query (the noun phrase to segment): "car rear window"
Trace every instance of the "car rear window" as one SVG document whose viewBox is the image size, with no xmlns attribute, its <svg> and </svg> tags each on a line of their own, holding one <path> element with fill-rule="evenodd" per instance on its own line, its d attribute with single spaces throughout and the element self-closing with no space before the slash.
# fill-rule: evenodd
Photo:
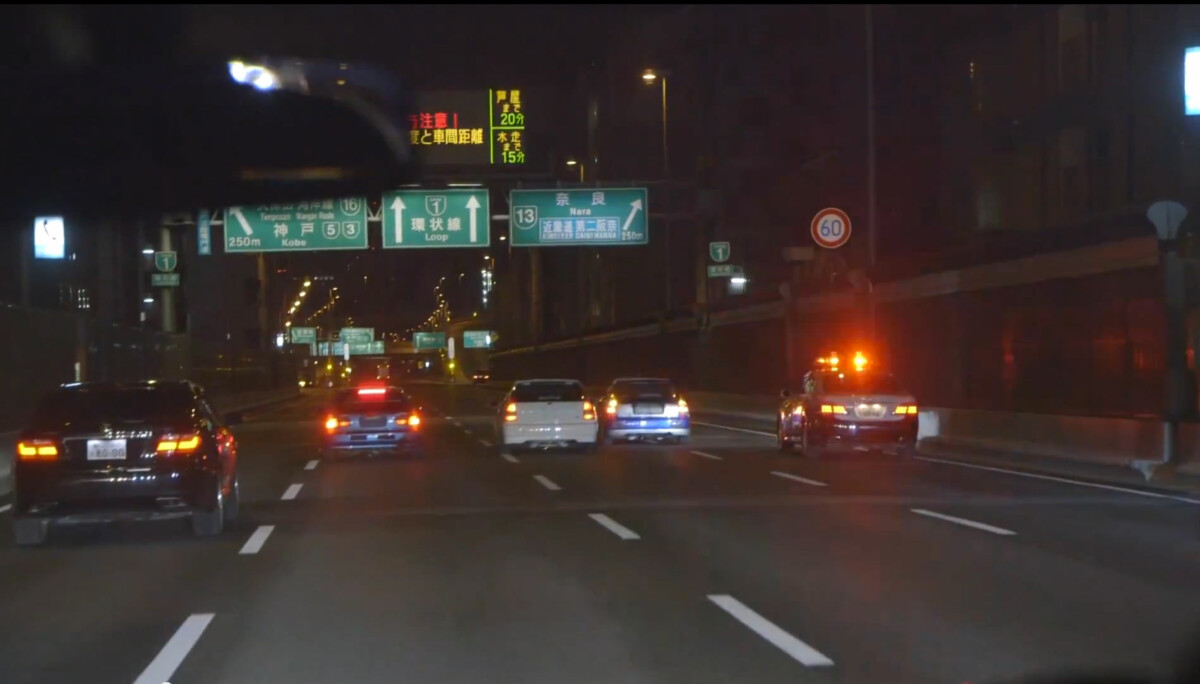
<svg viewBox="0 0 1200 684">
<path fill-rule="evenodd" d="M 174 422 L 188 419 L 194 407 L 190 393 L 180 388 L 89 388 L 58 391 L 47 395 L 36 408 L 30 422 L 30 427 L 39 430 L 50 430 L 73 426 L 90 427 L 98 423 L 151 423 Z"/>
<path fill-rule="evenodd" d="M 513 391 L 512 398 L 514 402 L 572 401 L 584 401 L 583 387 L 577 383 L 547 382 L 538 382 L 536 383 L 524 383 L 516 385 Z"/>
<path fill-rule="evenodd" d="M 338 394 L 335 400 L 335 406 L 339 411 L 348 412 L 410 412 L 412 404 L 411 400 L 402 390 L 395 388 L 389 388 L 382 394 L 359 395 L 358 390 L 347 390 Z"/>
<path fill-rule="evenodd" d="M 675 395 L 675 388 L 670 381 L 664 380 L 646 379 L 648 380 L 626 381 L 614 383 L 613 392 L 619 399 L 632 400 L 641 398 L 667 400 Z"/>
<path fill-rule="evenodd" d="M 892 374 L 881 372 L 846 372 L 841 374 L 827 373 L 824 377 L 825 391 L 831 393 L 884 394 L 893 394 L 903 392 L 903 389 Z"/>
</svg>

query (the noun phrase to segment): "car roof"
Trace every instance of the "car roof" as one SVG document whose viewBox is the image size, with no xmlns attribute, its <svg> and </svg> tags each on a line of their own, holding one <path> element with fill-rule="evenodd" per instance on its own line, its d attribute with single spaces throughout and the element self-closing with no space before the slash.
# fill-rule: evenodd
<svg viewBox="0 0 1200 684">
<path fill-rule="evenodd" d="M 622 383 L 645 382 L 661 382 L 670 383 L 674 382 L 670 378 L 652 377 L 627 377 L 625 378 L 617 378 L 612 381 L 612 384 Z"/>
<path fill-rule="evenodd" d="M 573 379 L 549 378 L 544 379 L 526 379 L 515 381 L 513 386 L 542 383 L 543 384 L 582 384 L 579 380 Z"/>
</svg>

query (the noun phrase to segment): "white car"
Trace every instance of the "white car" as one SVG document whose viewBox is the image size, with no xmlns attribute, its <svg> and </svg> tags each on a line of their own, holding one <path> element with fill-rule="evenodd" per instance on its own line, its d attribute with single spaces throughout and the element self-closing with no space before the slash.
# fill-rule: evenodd
<svg viewBox="0 0 1200 684">
<path fill-rule="evenodd" d="M 560 379 L 530 379 L 517 381 L 501 401 L 497 403 L 496 432 L 501 449 L 508 451 L 557 447 L 573 447 L 593 451 L 597 448 L 598 425 L 595 407 L 585 396 L 583 386 L 578 380 Z"/>
</svg>

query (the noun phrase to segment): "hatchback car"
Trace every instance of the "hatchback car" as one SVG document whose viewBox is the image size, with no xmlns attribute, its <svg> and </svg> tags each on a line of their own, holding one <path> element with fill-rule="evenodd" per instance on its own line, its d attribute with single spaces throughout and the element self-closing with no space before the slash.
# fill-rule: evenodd
<svg viewBox="0 0 1200 684">
<path fill-rule="evenodd" d="M 238 517 L 237 443 L 228 426 L 241 421 L 240 413 L 219 417 L 202 389 L 189 381 L 148 381 L 125 384 L 79 383 L 65 385 L 41 399 L 25 429 L 19 433 L 14 466 L 13 527 L 18 545 L 43 544 L 52 525 L 135 519 L 187 518 L 196 536 L 217 535 Z"/>
<path fill-rule="evenodd" d="M 422 445 L 420 411 L 411 397 L 400 388 L 381 384 L 367 384 L 354 389 L 344 390 L 337 393 L 324 418 L 324 456 L 329 459 L 341 456 L 408 453 L 420 455 Z"/>
</svg>

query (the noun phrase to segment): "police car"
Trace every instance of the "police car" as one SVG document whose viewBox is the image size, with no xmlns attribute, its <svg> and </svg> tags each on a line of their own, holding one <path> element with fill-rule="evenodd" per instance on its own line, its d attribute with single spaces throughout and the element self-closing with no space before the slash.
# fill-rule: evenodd
<svg viewBox="0 0 1200 684">
<path fill-rule="evenodd" d="M 875 449 L 890 451 L 906 456 L 915 453 L 918 430 L 918 411 L 915 398 L 903 388 L 892 374 L 873 367 L 864 353 L 858 352 L 846 360 L 836 353 L 818 358 L 812 370 L 805 375 L 801 391 L 796 395 L 784 389 L 777 417 L 777 441 L 781 451 L 798 450 L 811 457 L 838 450 Z"/>
</svg>

